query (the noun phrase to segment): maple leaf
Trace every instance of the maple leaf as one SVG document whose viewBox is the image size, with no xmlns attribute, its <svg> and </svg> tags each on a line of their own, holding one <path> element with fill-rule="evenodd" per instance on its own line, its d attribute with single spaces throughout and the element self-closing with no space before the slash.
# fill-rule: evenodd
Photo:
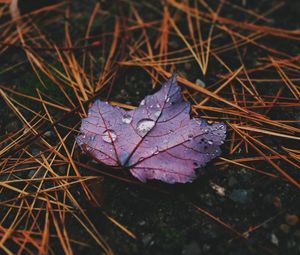
<svg viewBox="0 0 300 255">
<path fill-rule="evenodd" d="M 212 159 L 220 155 L 220 146 L 224 141 L 226 134 L 226 126 L 222 123 L 217 123 L 210 125 L 204 120 L 190 117 L 190 103 L 182 100 L 181 91 L 174 74 L 162 87 L 158 92 L 145 98 L 135 110 L 127 111 L 98 100 L 90 107 L 87 118 L 82 119 L 80 135 L 75 138 L 83 151 L 89 154 L 97 161 L 109 166 L 120 167 L 129 169 L 133 176 L 144 182 L 148 179 L 155 179 L 170 183 L 183 183 L 190 182 L 196 178 L 195 169 L 203 167 Z"/>
</svg>

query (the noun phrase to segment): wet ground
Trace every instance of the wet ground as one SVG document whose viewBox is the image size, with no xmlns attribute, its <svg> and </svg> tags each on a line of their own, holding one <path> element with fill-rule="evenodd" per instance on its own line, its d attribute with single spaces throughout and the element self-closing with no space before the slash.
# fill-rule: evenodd
<svg viewBox="0 0 300 255">
<path fill-rule="evenodd" d="M 300 206 L 299 191 L 290 183 L 279 178 L 272 178 L 255 173 L 243 168 L 230 165 L 217 165 L 215 160 L 199 173 L 199 177 L 193 184 L 175 185 L 170 185 L 152 181 L 146 184 L 129 184 L 106 176 L 98 190 L 101 195 L 99 200 L 103 204 L 101 208 L 90 206 L 87 202 L 81 201 L 101 233 L 116 254 L 175 254 L 189 255 L 206 254 L 226 254 L 233 255 L 268 254 L 300 254 L 300 225 L 299 220 Z M 121 70 L 125 75 L 119 77 L 120 87 L 115 86 L 111 96 L 120 102 L 135 105 L 147 94 L 152 90 L 145 84 L 151 80 L 145 80 L 146 74 L 137 68 L 125 68 Z M 300 29 L 299 17 L 300 6 L 297 1 L 287 1 L 286 5 L 272 15 L 269 20 L 269 25 L 291 29 Z M 32 89 L 37 87 L 41 88 L 28 65 L 19 68 L 17 78 L 15 73 L 7 72 L 1 77 L 2 84 L 18 89 L 25 93 L 31 93 Z M 14 115 L 5 108 L 1 100 L 1 133 L 16 132 L 20 127 L 20 123 L 16 121 Z M 277 42 L 269 41 L 266 37 L 264 42 L 278 49 L 283 49 L 291 55 L 299 54 L 299 47 L 295 43 L 282 40 Z M 13 49 L 6 52 L 4 57 L 5 67 L 23 60 L 25 56 L 21 51 Z M 195 63 L 178 65 L 177 69 L 180 74 L 188 76 L 190 80 L 196 81 L 199 77 L 194 71 Z M 289 110 L 274 110 L 269 114 L 275 119 L 285 119 L 297 117 L 297 109 Z M 103 212 L 112 217 L 136 235 L 136 239 L 132 238 L 106 219 Z M 250 65 L 260 57 L 261 50 L 249 47 L 249 55 L 244 61 Z M 73 226 L 72 237 L 76 239 L 84 239 L 88 244 L 91 240 L 77 226 Z M 89 247 L 81 247 L 77 254 L 100 254 L 99 247 L 93 245 Z M 212 67 L 210 71 L 211 75 L 200 78 L 207 84 L 214 80 L 213 74 L 219 71 Z M 272 171 L 267 163 L 262 161 L 255 164 L 256 169 L 268 170 Z M 265 6 L 271 6 L 278 1 L 259 1 L 256 10 Z M 275 147 L 282 142 L 266 137 L 265 142 Z M 262 88 L 263 93 L 273 95 L 272 87 Z M 235 13 L 224 13 L 226 17 L 244 18 Z M 229 149 L 227 143 L 222 147 L 223 155 L 227 155 Z M 236 157 L 243 157 L 244 150 L 236 152 Z M 104 6 L 109 10 L 114 9 L 105 1 Z M 243 233 L 245 238 L 237 235 L 233 229 Z M 249 2 L 245 7 L 251 9 L 255 4 Z M 179 42 L 174 40 L 173 45 L 180 48 Z M 235 66 L 236 59 L 231 59 L 231 65 Z M 287 171 L 294 171 L 291 166 L 287 166 Z M 85 173 L 85 169 L 80 170 Z"/>
</svg>

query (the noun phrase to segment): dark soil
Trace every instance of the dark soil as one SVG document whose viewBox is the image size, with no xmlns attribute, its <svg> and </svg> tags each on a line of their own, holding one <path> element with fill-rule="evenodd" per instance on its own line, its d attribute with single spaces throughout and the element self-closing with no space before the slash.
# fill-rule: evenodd
<svg viewBox="0 0 300 255">
<path fill-rule="evenodd" d="M 300 224 L 296 222 L 300 214 L 300 206 L 299 191 L 291 184 L 279 178 L 270 178 L 231 164 L 221 168 L 212 162 L 204 169 L 200 170 L 199 177 L 193 184 L 170 185 L 152 181 L 146 184 L 129 184 L 106 176 L 101 186 L 101 199 L 102 207 L 93 207 L 83 200 L 81 202 L 104 238 L 116 254 L 163 254 L 183 254 L 181 255 L 212 254 L 246 255 L 255 254 L 300 254 Z M 125 68 L 120 69 L 120 74 L 109 98 L 120 102 L 135 105 L 147 94 L 151 92 L 148 85 L 149 77 L 141 68 Z M 28 94 L 34 94 L 35 88 L 43 88 L 27 62 L 12 71 L 1 74 L 1 84 Z M 300 4 L 296 1 L 285 1 L 285 5 L 268 17 L 271 26 L 289 29 L 299 29 Z M 194 62 L 189 66 L 183 64 L 176 67 L 180 74 L 189 76 L 189 80 L 200 78 L 207 84 L 212 84 L 215 80 L 215 74 L 224 72 L 212 60 L 209 72 L 205 77 L 198 77 Z M 8 110 L 4 101 L 0 101 L 0 135 L 15 132 L 22 126 L 15 118 L 14 114 Z M 284 40 L 272 41 L 267 37 L 260 41 L 291 55 L 298 55 L 300 46 L 293 41 Z M 27 59 L 21 48 L 10 48 L 1 58 L 1 70 Z M 259 58 L 266 57 L 267 53 L 260 49 L 249 46 L 244 61 L 249 68 Z M 242 233 L 258 226 L 256 230 L 247 234 L 247 239 L 242 238 L 204 213 L 196 209 L 196 205 L 205 210 Z M 271 0 L 269 1 L 246 1 L 246 8 L 264 12 L 279 1 Z M 283 119 L 296 118 L 297 110 L 275 109 L 268 114 L 273 119 Z M 70 224 L 73 239 L 93 242 L 78 226 L 72 226 L 72 218 Z M 136 235 L 136 241 L 106 219 L 103 212 L 115 219 Z M 88 247 L 81 247 L 76 254 L 101 254 L 100 248 L 92 244 Z M 74 8 L 81 9 L 81 16 L 89 16 L 92 8 L 78 0 Z M 244 20 L 239 12 L 231 13 L 225 9 L 223 15 L 238 20 Z M 267 136 L 264 141 L 275 148 L 283 142 Z M 106 11 L 116 12 L 114 4 L 108 1 L 101 1 Z M 254 163 L 257 169 L 273 171 L 266 162 Z M 61 32 L 50 29 L 46 31 L 55 40 L 60 37 Z M 224 196 L 216 192 L 213 188 L 214 183 L 224 188 L 226 192 Z M 265 94 L 273 95 L 272 85 L 260 89 Z M 239 64 L 239 60 L 234 58 L 229 61 L 234 71 Z M 296 177 L 298 173 L 289 165 L 285 169 Z M 225 144 L 222 149 L 225 156 L 229 147 Z M 157 15 L 148 11 L 143 18 Z M 234 156 L 242 157 L 245 151 L 241 150 Z M 229 59 L 231 52 L 221 55 L 225 59 Z M 181 46 L 182 42 L 174 39 L 173 43 Z M 149 4 L 142 0 L 139 7 L 144 9 L 143 4 Z M 30 10 L 30 5 L 27 5 L 23 12 Z M 77 22 L 78 30 L 85 30 Z M 233 1 L 240 5 L 242 1 Z M 220 45 L 226 40 L 220 39 Z M 293 146 L 299 149 L 299 143 Z M 89 171 L 82 168 L 82 173 Z M 55 94 L 55 90 L 47 93 Z M 73 31 L 75 36 L 79 32 Z M 203 112 L 198 113 L 204 117 Z M 183 28 L 186 24 L 180 24 Z"/>
</svg>

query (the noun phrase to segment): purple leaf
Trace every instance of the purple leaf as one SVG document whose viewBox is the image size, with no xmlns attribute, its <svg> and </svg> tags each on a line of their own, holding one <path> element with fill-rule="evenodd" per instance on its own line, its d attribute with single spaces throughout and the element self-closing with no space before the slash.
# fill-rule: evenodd
<svg viewBox="0 0 300 255">
<path fill-rule="evenodd" d="M 193 181 L 196 177 L 195 168 L 203 167 L 212 159 L 220 155 L 220 146 L 224 141 L 226 134 L 226 127 L 222 122 L 210 125 L 203 119 L 190 118 L 190 103 L 183 101 L 176 78 L 175 73 L 162 87 L 158 92 L 145 98 L 135 110 L 127 111 L 118 107 L 111 106 L 106 102 L 98 100 L 89 108 L 88 117 L 82 120 L 81 133 L 76 139 L 84 152 L 88 153 L 96 160 L 107 165 L 128 168 L 135 177 L 144 182 L 148 179 L 155 179 L 170 183 L 184 183 Z"/>
</svg>

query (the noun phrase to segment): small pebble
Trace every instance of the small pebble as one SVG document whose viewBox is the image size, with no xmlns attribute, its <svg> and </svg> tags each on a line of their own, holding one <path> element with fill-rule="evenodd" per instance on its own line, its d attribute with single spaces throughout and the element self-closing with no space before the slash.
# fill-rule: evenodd
<svg viewBox="0 0 300 255">
<path fill-rule="evenodd" d="M 169 46 L 175 48 L 173 49 L 177 49 L 181 46 L 180 45 L 177 41 L 169 41 Z"/>
<path fill-rule="evenodd" d="M 252 201 L 252 195 L 250 191 L 243 189 L 237 189 L 233 190 L 229 197 L 231 197 L 229 198 L 235 202 L 242 204 L 246 204 Z"/>
<path fill-rule="evenodd" d="M 297 225 L 299 221 L 299 217 L 297 215 L 293 214 L 286 214 L 285 219 L 286 223 L 291 226 L 293 226 Z"/>
<path fill-rule="evenodd" d="M 204 88 L 206 87 L 206 85 L 202 80 L 198 78 L 199 79 L 196 79 L 195 83 L 200 86 Z"/>
<path fill-rule="evenodd" d="M 271 241 L 274 245 L 278 246 L 279 242 L 278 238 L 277 237 L 273 232 L 271 235 Z"/>
<path fill-rule="evenodd" d="M 44 136 L 49 138 L 55 135 L 53 133 L 52 131 L 46 131 L 44 134 Z"/>
<path fill-rule="evenodd" d="M 193 241 L 194 242 L 189 243 L 184 249 L 182 253 L 182 254 L 187 255 L 197 255 L 201 253 L 201 250 L 197 242 Z"/>
<path fill-rule="evenodd" d="M 41 152 L 39 149 L 35 148 L 33 148 L 31 152 L 33 156 L 36 156 L 40 154 Z"/>
<path fill-rule="evenodd" d="M 13 122 L 9 122 L 6 126 L 7 133 L 8 132 L 16 132 L 19 128 L 19 123 L 16 121 L 11 121 Z"/>
<path fill-rule="evenodd" d="M 235 186 L 238 182 L 236 178 L 232 176 L 230 177 L 229 177 L 228 181 L 228 185 L 231 187 Z"/>
<path fill-rule="evenodd" d="M 281 224 L 279 227 L 281 231 L 287 234 L 290 232 L 290 226 L 286 224 Z"/>
<path fill-rule="evenodd" d="M 151 234 L 146 234 L 142 239 L 142 241 L 144 245 L 148 245 L 152 240 L 153 235 Z"/>
<path fill-rule="evenodd" d="M 143 221 L 139 221 L 138 224 L 138 225 L 143 226 L 146 224 L 146 221 L 142 220 Z"/>
<path fill-rule="evenodd" d="M 295 240 L 288 240 L 287 245 L 288 248 L 290 249 L 295 247 L 296 245 L 296 244 Z"/>
<path fill-rule="evenodd" d="M 212 189 L 216 191 L 217 194 L 221 196 L 225 196 L 225 190 L 226 192 L 225 188 L 213 182 L 210 182 L 210 185 Z"/>
<path fill-rule="evenodd" d="M 37 170 L 30 170 L 27 176 L 30 180 L 32 178 L 36 171 Z"/>
<path fill-rule="evenodd" d="M 185 70 L 189 71 L 190 70 L 192 69 L 192 64 L 190 62 L 186 62 L 184 65 Z"/>
<path fill-rule="evenodd" d="M 274 197 L 272 202 L 274 206 L 278 209 L 281 209 L 282 207 L 282 205 L 280 197 L 276 197 L 278 196 Z"/>
<path fill-rule="evenodd" d="M 294 231 L 294 236 L 298 239 L 300 240 L 300 229 Z"/>
<path fill-rule="evenodd" d="M 204 244 L 203 246 L 203 250 L 204 252 L 208 252 L 211 248 L 211 246 L 207 244 Z"/>
</svg>

